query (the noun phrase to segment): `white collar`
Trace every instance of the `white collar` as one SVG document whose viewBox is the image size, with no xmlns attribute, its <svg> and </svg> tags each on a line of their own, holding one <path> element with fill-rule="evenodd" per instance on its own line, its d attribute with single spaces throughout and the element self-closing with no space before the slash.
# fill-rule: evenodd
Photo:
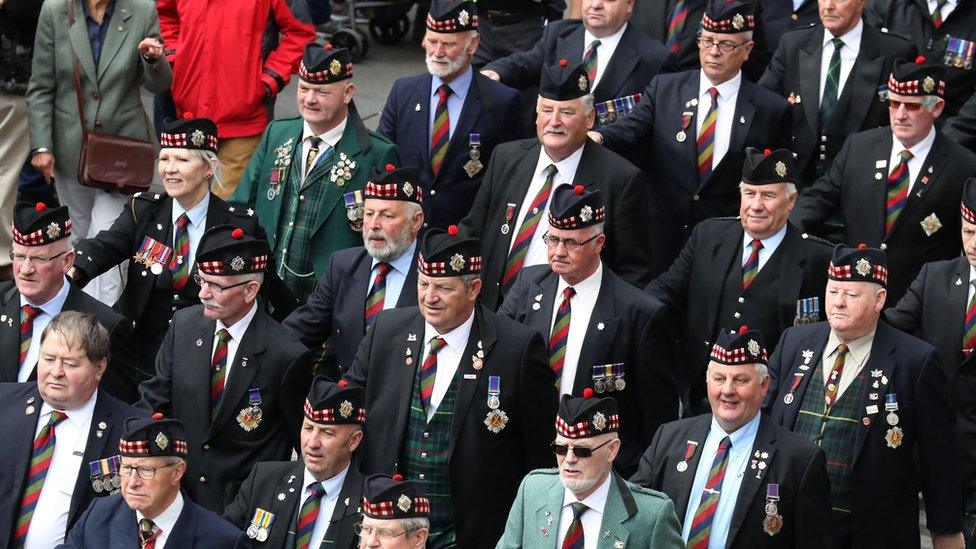
<svg viewBox="0 0 976 549">
<path fill-rule="evenodd" d="M 440 335 L 435 328 L 425 321 L 425 346 L 433 338 L 438 336 L 445 340 L 447 346 L 451 348 L 459 354 L 463 353 L 472 329 L 474 316 L 473 309 L 470 315 L 461 325 L 446 333 Z"/>
<path fill-rule="evenodd" d="M 349 469 L 349 463 L 345 468 L 337 474 L 330 478 L 322 481 L 318 481 L 322 486 L 325 491 L 326 498 L 330 500 L 337 499 L 340 493 Z M 309 485 L 317 481 L 310 471 L 305 467 L 303 477 L 303 490 L 307 493 Z"/>
<path fill-rule="evenodd" d="M 787 222 L 774 234 L 766 238 L 760 240 L 764 249 L 768 250 L 777 248 L 779 244 L 784 240 L 788 222 Z M 744 230 L 743 239 L 743 248 L 744 250 L 749 248 L 752 241 L 755 237 L 751 236 L 748 232 Z"/>
<path fill-rule="evenodd" d="M 726 99 L 730 98 L 737 93 L 741 85 L 742 79 L 742 71 L 738 71 L 734 77 L 718 85 L 713 85 L 706 75 L 703 70 L 700 70 L 699 87 L 699 98 L 708 95 L 708 88 L 715 87 L 718 91 L 719 97 Z"/>
<path fill-rule="evenodd" d="M 976 267 L 975 267 L 971 265 L 969 266 L 970 276 L 970 282 L 976 281 Z"/>
<path fill-rule="evenodd" d="M 62 285 L 58 292 L 49 300 L 43 304 L 36 304 L 26 298 L 23 294 L 18 292 L 20 296 L 20 301 L 21 307 L 28 305 L 38 308 L 45 313 L 51 316 L 55 316 L 60 312 L 63 307 L 70 289 L 70 283 L 66 277 L 62 277 Z"/>
<path fill-rule="evenodd" d="M 216 320 L 215 335 L 220 329 L 225 329 L 229 332 L 232 339 L 241 344 L 245 333 L 256 313 L 257 307 L 256 299 L 249 310 L 242 318 L 230 326 L 226 326 L 221 319 Z"/>
<path fill-rule="evenodd" d="M 612 469 L 607 475 L 606 479 L 587 497 L 580 501 L 569 489 L 564 488 L 564 492 L 563 507 L 579 501 L 583 503 L 591 510 L 597 511 L 598 513 L 603 514 L 605 506 L 608 496 L 611 482 L 613 478 Z"/>
<path fill-rule="evenodd" d="M 558 181 L 570 181 L 574 178 L 580 162 L 585 143 L 581 146 L 563 160 L 556 162 L 549 156 L 543 145 L 540 149 L 540 154 L 534 174 L 537 175 L 541 174 L 549 165 L 554 164 L 559 174 Z"/>
<path fill-rule="evenodd" d="M 590 275 L 578 283 L 571 286 L 574 288 L 576 297 L 582 300 L 586 300 L 593 294 L 599 290 L 602 279 L 603 270 L 602 261 L 600 261 L 596 270 Z M 561 276 L 558 279 L 556 298 L 557 306 L 561 297 L 563 290 L 570 286 Z"/>
<path fill-rule="evenodd" d="M 348 115 L 343 120 L 334 127 L 321 134 L 316 135 L 310 127 L 307 121 L 303 123 L 302 145 L 309 137 L 318 137 L 334 149 L 344 133 L 348 120 Z"/>
<path fill-rule="evenodd" d="M 584 40 L 583 44 L 584 52 L 588 49 L 590 44 L 595 40 L 600 40 L 601 48 L 608 47 L 608 51 L 615 49 L 628 25 L 626 21 L 617 32 L 602 38 L 598 38 L 592 34 L 584 25 Z"/>
<path fill-rule="evenodd" d="M 82 428 L 90 424 L 97 399 L 98 391 L 97 388 L 88 400 L 78 408 L 67 410 L 62 410 L 67 416 L 67 420 L 71 422 L 76 428 Z M 46 416 L 48 416 L 56 409 L 44 401 L 42 404 L 39 416 L 39 421 Z M 49 419 L 44 420 L 45 424 Z"/>
<path fill-rule="evenodd" d="M 726 436 L 730 438 L 732 450 L 739 450 L 743 449 L 743 442 L 755 437 L 757 433 L 761 417 L 761 412 L 757 412 L 753 418 L 743 426 L 731 433 L 726 432 L 717 421 L 713 415 L 711 420 L 710 431 L 710 435 L 715 436 L 719 442 Z"/>
<path fill-rule="evenodd" d="M 179 217 L 185 212 L 191 225 L 195 227 L 201 226 L 204 222 L 209 208 L 210 198 L 210 192 L 208 192 L 201 201 L 187 210 L 182 207 L 176 199 L 172 200 L 172 223 L 175 225 Z"/>
<path fill-rule="evenodd" d="M 933 126 L 927 136 L 913 147 L 907 148 L 912 154 L 914 159 L 924 159 L 930 151 L 936 137 L 936 131 L 933 124 Z M 900 151 L 896 149 L 900 146 L 903 150 L 905 147 L 893 133 L 893 155 L 897 155 Z"/>
<path fill-rule="evenodd" d="M 155 518 L 150 520 L 170 539 L 177 521 L 178 520 L 184 506 L 184 501 L 181 493 L 178 491 L 173 501 L 166 509 Z M 141 519 L 146 518 L 138 509 L 136 512 L 137 525 Z"/>
<path fill-rule="evenodd" d="M 845 47 L 850 48 L 855 51 L 858 51 L 863 31 L 863 19 L 860 19 L 854 27 L 844 34 L 836 37 L 843 41 Z M 823 40 L 822 45 L 826 46 L 826 44 L 830 43 L 835 37 L 829 30 L 824 29 Z"/>
</svg>

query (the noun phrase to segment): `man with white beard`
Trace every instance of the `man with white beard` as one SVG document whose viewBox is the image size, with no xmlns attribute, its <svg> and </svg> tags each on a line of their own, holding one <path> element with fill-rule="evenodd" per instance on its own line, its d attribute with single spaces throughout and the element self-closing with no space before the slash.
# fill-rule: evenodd
<svg viewBox="0 0 976 549">
<path fill-rule="evenodd" d="M 416 240 L 424 220 L 422 206 L 427 200 L 425 189 L 418 184 L 419 170 L 414 167 L 396 168 L 388 163 L 385 173 L 375 175 L 364 189 L 363 246 L 338 251 L 332 255 L 327 271 L 318 281 L 306 304 L 296 310 L 285 319 L 284 324 L 301 342 L 314 351 L 320 350 L 315 372 L 335 381 L 349 368 L 366 331 L 380 310 L 417 305 Z"/>
<path fill-rule="evenodd" d="M 390 91 L 377 131 L 397 144 L 403 163 L 420 167 L 421 185 L 430 191 L 423 208 L 430 227 L 444 228 L 457 223 L 468 213 L 481 182 L 486 167 L 496 145 L 524 137 L 522 133 L 520 98 L 516 91 L 484 76 L 471 68 L 472 58 L 479 44 L 478 24 L 479 18 L 475 2 L 468 0 L 433 0 L 427 17 L 424 41 L 428 73 L 399 79 Z"/>
</svg>

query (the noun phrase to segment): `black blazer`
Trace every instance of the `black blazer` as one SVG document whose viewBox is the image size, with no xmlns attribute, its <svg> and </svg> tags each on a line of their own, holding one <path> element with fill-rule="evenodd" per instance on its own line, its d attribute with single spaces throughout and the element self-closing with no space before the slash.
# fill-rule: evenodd
<svg viewBox="0 0 976 549">
<path fill-rule="evenodd" d="M 110 334 L 110 349 L 109 364 L 100 385 L 108 393 L 124 402 L 131 403 L 138 400 L 137 385 L 151 374 L 139 368 L 136 360 L 131 333 L 132 322 L 76 287 L 70 286 L 61 311 L 78 311 L 92 314 Z M 6 319 L 0 321 L 0 349 L 5 350 L 0 355 L 0 382 L 17 382 L 19 370 L 19 351 L 20 295 L 13 281 L 0 283 L 0 315 Z M 29 379 L 36 379 L 36 364 Z M 34 336 L 40 342 L 41 332 L 35 330 Z"/>
<path fill-rule="evenodd" d="M 289 459 L 293 450 L 298 448 L 303 404 L 311 382 L 310 356 L 307 350 L 282 327 L 259 308 L 240 341 L 214 422 L 210 422 L 210 368 L 216 322 L 204 317 L 202 304 L 177 311 L 156 360 L 156 375 L 139 386 L 141 400 L 137 406 L 182 420 L 186 431 L 189 453 L 183 487 L 194 500 L 208 509 L 220 511 L 235 498 L 241 483 L 255 462 Z M 262 418 L 257 427 L 247 432 L 235 417 L 249 405 L 249 390 L 253 388 L 260 389 Z"/>
<path fill-rule="evenodd" d="M 251 543 L 254 547 L 272 549 L 292 549 L 294 541 L 294 521 L 301 505 L 305 487 L 301 485 L 303 481 L 304 465 L 299 461 L 281 462 L 260 462 L 256 464 L 244 482 L 235 500 L 224 510 L 223 518 L 245 532 L 257 508 L 261 508 L 275 515 L 275 520 L 271 527 L 266 541 L 262 542 L 252 539 Z M 358 545 L 358 539 L 353 526 L 361 521 L 360 507 L 362 499 L 363 476 L 352 463 L 348 470 L 322 543 L 338 549 L 355 549 Z"/>
<path fill-rule="evenodd" d="M 958 257 L 961 250 L 959 205 L 965 180 L 976 173 L 976 155 L 938 133 L 891 233 L 885 236 L 886 179 L 892 166 L 888 165 L 893 138 L 890 128 L 878 128 L 851 135 L 845 143 L 830 170 L 811 187 L 801 192 L 790 219 L 806 230 L 813 231 L 833 214 L 840 212 L 844 223 L 844 242 L 852 247 L 862 243 L 886 250 L 888 262 L 888 305 L 892 306 L 903 296 L 909 285 L 925 262 Z M 925 228 L 936 230 L 927 236 Z"/>
<path fill-rule="evenodd" d="M 824 153 L 827 168 L 849 134 L 890 124 L 887 102 L 880 99 L 879 90 L 886 86 L 895 59 L 914 59 L 918 49 L 904 38 L 864 25 L 858 54 L 827 128 L 819 128 L 820 71 L 822 62 L 824 27 L 818 24 L 807 28 L 790 31 L 783 36 L 771 63 L 760 81 L 760 85 L 784 97 L 799 96 L 801 102 L 792 104 L 792 151 L 797 155 L 796 166 L 802 177 L 800 187 L 808 186 L 815 180 L 818 155 Z"/>
<path fill-rule="evenodd" d="M 825 454 L 819 447 L 772 422 L 763 415 L 750 453 L 766 452 L 766 468 L 747 466 L 737 495 L 726 545 L 728 549 L 776 548 L 791 549 L 828 549 L 834 545 L 831 531 L 832 519 Z M 712 460 L 713 456 L 701 456 L 711 424 L 712 414 L 706 414 L 669 423 L 658 430 L 651 445 L 642 456 L 637 474 L 630 481 L 645 487 L 663 492 L 673 500 L 680 523 L 685 519 L 698 465 L 701 459 Z M 771 536 L 763 530 L 767 488 L 771 482 L 779 485 L 778 511 L 783 518 L 783 529 Z M 685 470 L 680 472 L 676 465 L 684 460 L 689 440 L 699 443 Z"/>
<path fill-rule="evenodd" d="M 783 241 L 774 253 L 782 255 L 778 286 L 753 295 L 762 302 L 761 308 L 778 311 L 778 322 L 768 323 L 748 315 L 738 318 L 718 318 L 726 292 L 726 280 L 732 272 L 741 273 L 741 257 L 744 232 L 739 218 L 707 219 L 698 225 L 671 268 L 648 286 L 647 291 L 666 305 L 673 317 L 680 319 L 679 348 L 675 374 L 679 389 L 683 390 L 697 380 L 701 379 L 719 330 L 735 330 L 744 324 L 761 332 L 767 348 L 774 348 L 783 330 L 794 325 L 797 300 L 818 296 L 823 298 L 827 267 L 833 247 L 820 239 L 809 238 L 790 223 Z M 768 262 L 763 270 L 772 265 Z"/>
<path fill-rule="evenodd" d="M 798 9 L 794 11 L 793 0 L 759 0 L 758 5 L 761 14 L 759 22 L 762 26 L 765 40 L 770 50 L 776 51 L 784 34 L 791 30 L 806 27 L 820 22 L 818 8 L 818 2 L 814 0 L 804 0 Z"/>
<path fill-rule="evenodd" d="M 644 285 L 650 277 L 650 248 L 651 234 L 648 225 L 646 183 L 640 171 L 619 156 L 587 139 L 575 176 L 575 183 L 600 189 L 608 213 L 605 222 L 606 245 L 602 253 L 604 263 L 628 283 Z M 517 213 L 526 197 L 542 146 L 537 138 L 502 144 L 489 166 L 471 211 L 459 227 L 466 234 L 481 239 L 484 264 L 482 275 L 484 285 L 481 291 L 481 301 L 493 311 L 501 304 L 500 286 L 512 238 L 517 232 Z M 514 204 L 516 218 L 509 222 L 510 230 L 503 234 L 507 204 Z M 543 233 L 537 229 L 536 238 Z"/>
<path fill-rule="evenodd" d="M 379 122 L 378 132 L 396 144 L 403 164 L 419 167 L 421 175 L 419 183 L 424 192 L 423 205 L 426 226 L 442 228 L 458 223 L 468 211 L 484 175 L 483 168 L 471 177 L 463 167 L 471 160 L 470 135 L 478 132 L 480 139 L 480 162 L 486 167 L 496 145 L 524 137 L 521 124 L 516 122 L 522 119 L 521 104 L 517 91 L 481 75 L 479 71 L 473 69 L 473 77 L 438 175 L 434 176 L 430 167 L 430 99 L 432 95 L 432 77 L 428 73 L 397 79 L 390 91 Z"/>
<path fill-rule="evenodd" d="M 903 298 L 895 306 L 885 311 L 886 319 L 891 325 L 917 337 L 934 346 L 938 354 L 940 364 L 948 381 L 948 394 L 956 414 L 960 446 L 963 453 L 962 468 L 965 493 L 969 499 L 976 495 L 976 362 L 972 355 L 964 357 L 962 352 L 965 318 L 968 301 L 970 266 L 965 257 L 940 261 L 925 264 Z"/>
<path fill-rule="evenodd" d="M 0 499 L 0 539 L 7 541 L 11 538 L 31 456 L 38 419 L 43 402 L 35 382 L 20 383 L 0 383 L 0 406 L 6 419 L 0 423 L 0 440 L 4 440 L 4 451 L 0 453 L 0 467 L 4 472 L 0 477 L 0 491 L 6 496 Z M 145 417 L 145 412 L 132 408 L 99 389 L 93 412 L 90 428 L 68 511 L 67 531 L 71 528 L 94 499 L 106 496 L 106 493 L 97 494 L 92 487 L 89 463 L 118 455 L 118 444 L 126 417 Z"/>
<path fill-rule="evenodd" d="M 609 268 L 604 267 L 599 291 L 584 338 L 573 387 L 573 395 L 582 396 L 584 389 L 593 387 L 593 365 L 624 363 L 625 390 L 606 393 L 617 400 L 620 410 L 622 447 L 614 463 L 616 469 L 627 477 L 636 470 L 638 460 L 659 426 L 678 417 L 678 394 L 671 373 L 671 342 L 666 308 L 656 299 L 646 294 L 619 278 Z M 561 297 L 557 294 L 558 276 L 544 264 L 523 269 L 498 312 L 517 321 L 541 334 L 548 345 L 553 311 Z"/>
<path fill-rule="evenodd" d="M 372 258 L 363 246 L 338 251 L 332 254 L 327 271 L 318 281 L 306 304 L 297 309 L 285 319 L 283 326 L 309 349 L 318 348 L 331 340 L 338 364 L 328 366 L 323 374 L 335 381 L 350 368 L 365 331 L 364 317 L 366 297 L 372 281 L 371 272 Z M 417 306 L 416 250 L 395 307 Z"/>
<path fill-rule="evenodd" d="M 884 417 L 884 407 L 879 405 L 880 412 L 865 415 L 853 442 L 856 456 L 852 471 L 852 547 L 864 548 L 919 547 L 919 491 L 925 500 L 927 527 L 936 535 L 961 532 L 962 496 L 954 413 L 946 395 L 945 380 L 935 349 L 926 343 L 879 321 L 864 371 L 881 371 L 880 388 L 865 392 L 862 409 L 871 404 L 885 403 L 885 394 L 896 393 L 899 406 L 899 427 L 904 431 L 904 440 L 898 448 L 890 448 L 885 440 L 889 426 Z M 787 329 L 768 364 L 771 380 L 765 411 L 774 422 L 792 431 L 811 376 L 803 376 L 789 405 L 783 399 L 791 389 L 791 381 L 804 363 L 803 352 L 812 351 L 811 366 L 822 359 L 830 329 L 826 321 Z M 879 400 L 869 399 L 873 392 L 879 392 Z"/>
<path fill-rule="evenodd" d="M 508 319 L 479 306 L 475 310 L 474 321 L 464 356 L 456 372 L 458 387 L 449 449 L 450 459 L 449 472 L 457 545 L 466 548 L 492 548 L 502 534 L 508 513 L 524 475 L 533 469 L 553 466 L 555 459 L 549 447 L 555 436 L 554 420 L 557 404 L 553 373 L 548 364 L 546 352 L 541 336 Z M 414 377 L 422 362 L 424 319 L 416 307 L 381 311 L 363 341 L 352 368 L 345 378 L 352 385 L 366 387 L 368 414 L 360 457 L 364 474 L 394 472 L 404 444 Z M 500 409 L 508 414 L 508 422 L 500 432 L 494 433 L 486 428 L 488 378 L 491 374 L 501 377 Z M 484 352 L 483 367 L 475 370 L 472 362 L 480 349 Z M 406 351 L 415 359 L 412 367 L 405 367 Z"/>
</svg>

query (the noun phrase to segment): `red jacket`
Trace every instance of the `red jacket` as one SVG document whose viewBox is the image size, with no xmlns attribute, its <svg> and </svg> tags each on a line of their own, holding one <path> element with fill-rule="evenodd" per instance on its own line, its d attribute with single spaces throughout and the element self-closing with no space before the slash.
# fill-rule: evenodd
<svg viewBox="0 0 976 549">
<path fill-rule="evenodd" d="M 260 135 L 268 123 L 267 112 L 263 105 L 265 83 L 276 94 L 286 86 L 291 75 L 297 70 L 305 45 L 315 39 L 314 28 L 296 18 L 284 0 L 157 0 L 157 7 L 161 32 L 173 71 L 172 93 L 178 114 L 188 113 L 194 117 L 208 117 L 216 122 L 220 139 Z M 283 34 L 279 45 L 266 59 L 262 59 L 262 38 L 271 14 Z"/>
</svg>

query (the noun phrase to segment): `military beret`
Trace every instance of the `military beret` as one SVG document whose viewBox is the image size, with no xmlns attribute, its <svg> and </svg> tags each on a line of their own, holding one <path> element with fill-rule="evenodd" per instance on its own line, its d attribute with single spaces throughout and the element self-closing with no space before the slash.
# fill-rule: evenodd
<svg viewBox="0 0 976 549">
<path fill-rule="evenodd" d="M 962 219 L 970 223 L 976 224 L 976 178 L 970 178 L 965 182 L 961 205 L 961 213 Z"/>
<path fill-rule="evenodd" d="M 125 420 L 119 443 L 119 451 L 121 456 L 128 457 L 177 457 L 186 458 L 188 453 L 187 439 L 182 422 L 177 419 L 164 419 L 162 413 L 156 413 L 150 418 L 141 418 L 131 417 Z"/>
<path fill-rule="evenodd" d="M 559 403 L 555 426 L 558 434 L 566 438 L 575 439 L 587 438 L 610 432 L 616 432 L 619 428 L 620 423 L 616 400 L 612 397 L 594 398 L 592 389 L 586 387 L 583 397 L 575 397 L 569 394 L 563 395 Z"/>
<path fill-rule="evenodd" d="M 792 152 L 787 149 L 770 150 L 768 148 L 760 152 L 757 148 L 747 147 L 743 166 L 742 181 L 752 185 L 761 185 L 792 182 L 794 170 L 794 157 Z"/>
<path fill-rule="evenodd" d="M 190 113 L 185 113 L 182 120 L 166 120 L 160 133 L 159 138 L 161 148 L 178 148 L 204 150 L 217 153 L 218 147 L 217 126 L 212 120 L 205 118 L 193 118 Z"/>
<path fill-rule="evenodd" d="M 706 8 L 702 18 L 702 28 L 710 32 L 728 34 L 732 34 L 755 30 L 755 19 L 751 2 L 738 0 L 707 0 Z"/>
<path fill-rule="evenodd" d="M 476 274 L 480 274 L 483 263 L 481 252 L 481 243 L 478 239 L 459 236 L 457 227 L 453 225 L 446 231 L 434 228 L 427 231 L 422 240 L 418 257 L 418 270 L 426 276 L 439 277 L 449 277 Z"/>
<path fill-rule="evenodd" d="M 874 282 L 886 287 L 888 277 L 887 266 L 887 260 L 885 252 L 876 248 L 871 248 L 862 243 L 856 248 L 849 247 L 843 244 L 838 244 L 834 249 L 832 257 L 828 266 L 828 279 L 842 281 L 855 281 Z"/>
<path fill-rule="evenodd" d="M 383 172 L 375 171 L 372 179 L 366 185 L 363 192 L 364 199 L 375 199 L 404 201 L 422 204 L 423 200 L 423 190 L 419 184 L 420 172 L 418 168 L 410 166 L 398 168 L 391 164 L 387 164 Z"/>
<path fill-rule="evenodd" d="M 539 88 L 539 96 L 556 101 L 567 101 L 584 96 L 590 93 L 590 83 L 585 66 L 582 64 L 570 65 L 566 59 L 561 59 L 557 65 L 543 66 Z"/>
<path fill-rule="evenodd" d="M 323 46 L 313 42 L 306 45 L 299 67 L 299 78 L 311 84 L 329 84 L 352 78 L 353 74 L 353 66 L 351 54 L 347 48 L 334 48 L 330 43 Z"/>
<path fill-rule="evenodd" d="M 550 226 L 560 229 L 571 230 L 584 228 L 604 222 L 606 212 L 599 189 L 595 188 L 588 190 L 582 185 L 560 185 L 554 190 L 548 218 Z"/>
<path fill-rule="evenodd" d="M 746 326 L 741 326 L 738 332 L 731 332 L 727 330 L 721 330 L 711 350 L 711 360 L 720 364 L 736 366 L 758 363 L 767 364 L 768 360 L 768 352 L 764 345 L 761 333 L 757 330 L 751 330 Z"/>
<path fill-rule="evenodd" d="M 72 227 L 72 222 L 69 217 L 68 208 L 64 206 L 49 208 L 43 202 L 31 203 L 22 201 L 16 204 L 12 226 L 13 240 L 18 244 L 25 246 L 39 246 L 46 245 L 70 236 Z"/>
<path fill-rule="evenodd" d="M 198 246 L 199 250 L 196 256 L 196 261 L 201 272 L 212 275 L 236 275 L 263 272 L 267 265 L 270 252 L 269 244 L 264 240 L 255 238 L 246 234 L 242 228 L 229 225 L 220 225 L 207 230 L 201 238 Z"/>
<path fill-rule="evenodd" d="M 360 387 L 348 387 L 345 380 L 340 380 L 338 384 L 330 381 L 322 376 L 318 376 L 313 381 L 305 402 L 304 409 L 304 416 L 315 423 L 324 424 L 363 424 L 366 418 L 365 401 L 365 391 Z"/>
<path fill-rule="evenodd" d="M 387 520 L 391 519 L 426 518 L 430 512 L 430 503 L 425 494 L 423 486 L 419 481 L 404 481 L 400 475 L 389 476 L 382 474 L 372 474 L 364 480 L 362 510 L 363 515 L 371 518 Z"/>
<path fill-rule="evenodd" d="M 914 62 L 902 59 L 895 60 L 888 82 L 888 92 L 909 96 L 926 96 L 933 95 L 944 98 L 946 85 L 945 80 L 945 69 L 941 65 L 933 64 L 926 64 L 926 58 L 918 55 Z"/>
<path fill-rule="evenodd" d="M 477 30 L 479 22 L 478 12 L 475 3 L 469 0 L 432 0 L 426 20 L 426 29 L 440 33 L 457 33 L 472 30 Z"/>
</svg>

